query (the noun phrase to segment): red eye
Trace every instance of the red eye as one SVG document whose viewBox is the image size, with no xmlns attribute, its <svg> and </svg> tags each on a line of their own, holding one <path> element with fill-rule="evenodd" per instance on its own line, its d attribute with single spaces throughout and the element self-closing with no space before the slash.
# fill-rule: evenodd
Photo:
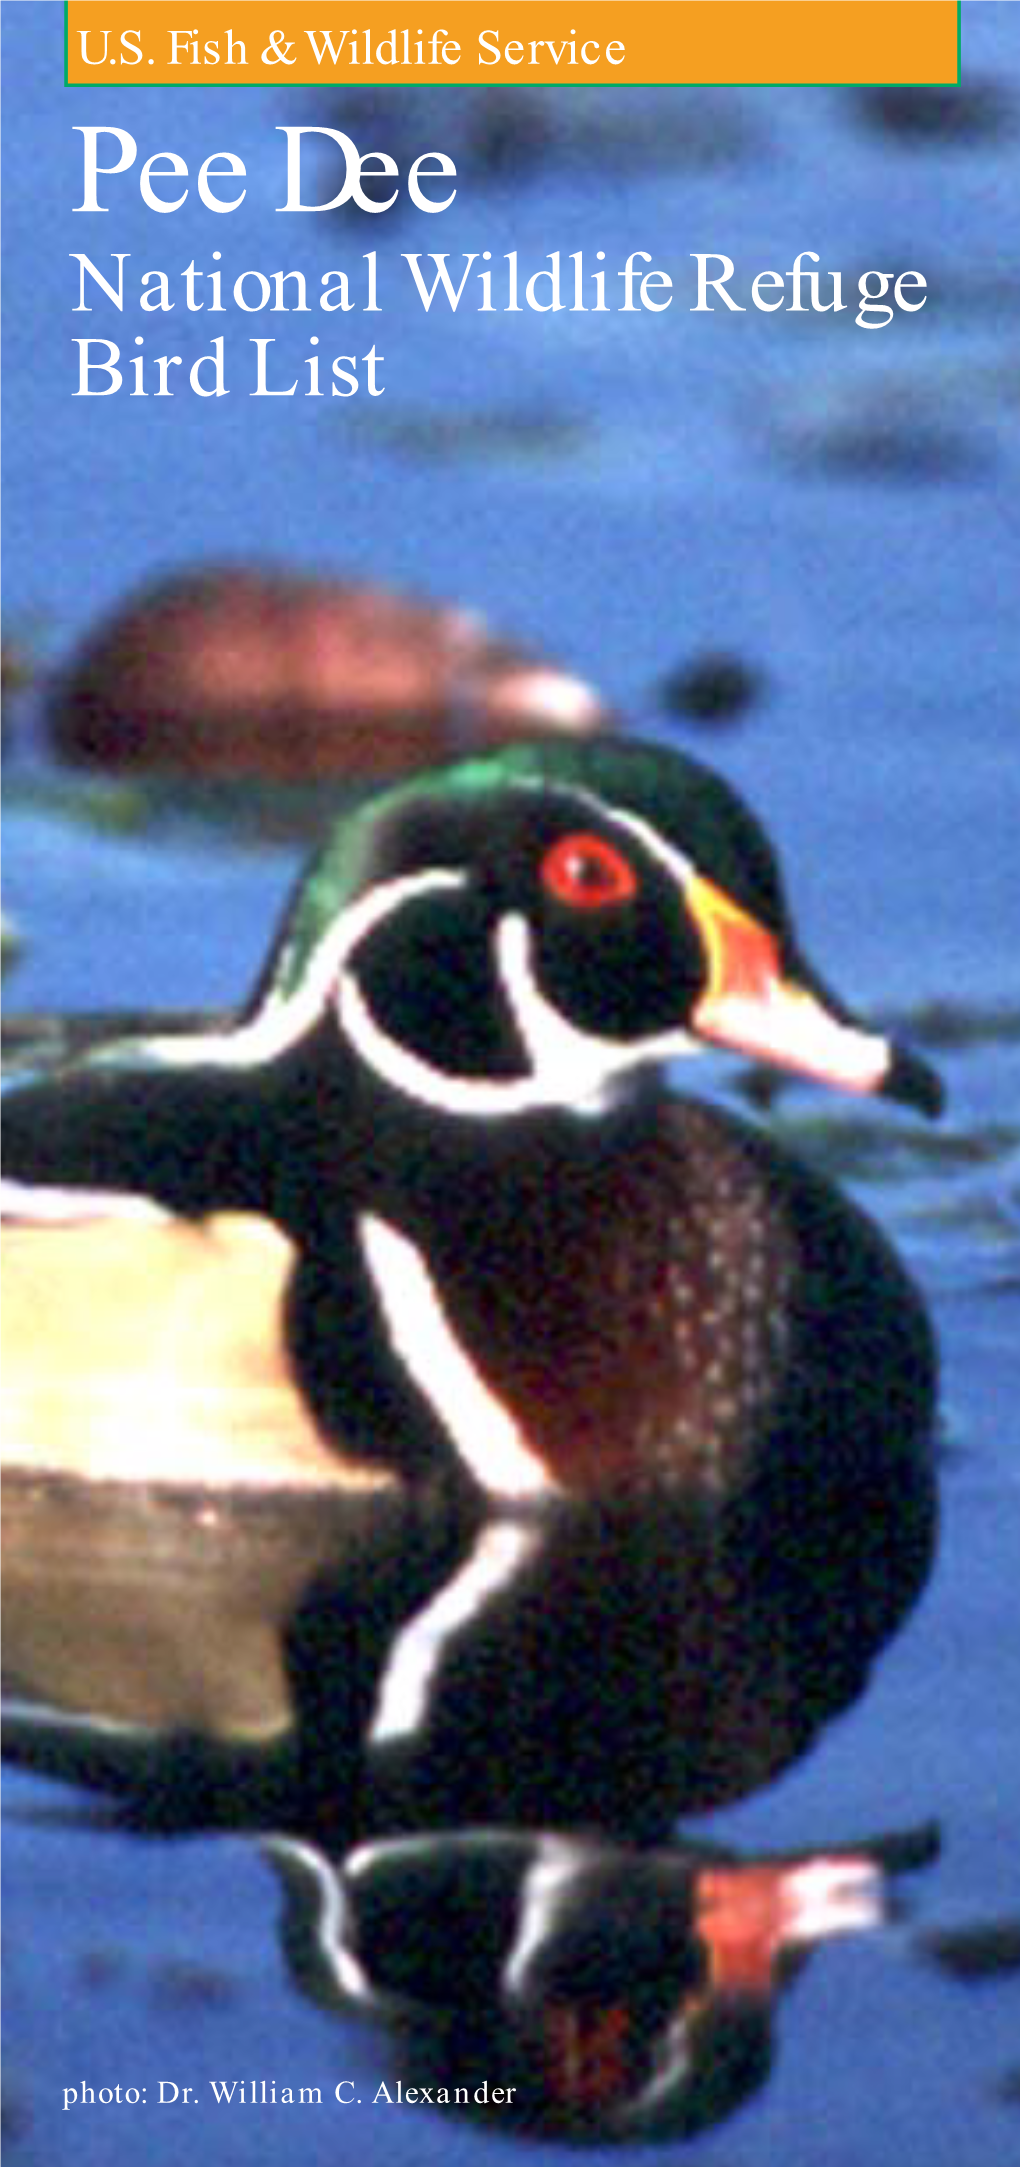
<svg viewBox="0 0 1020 2167">
<path fill-rule="evenodd" d="M 624 855 L 604 838 L 594 834 L 579 832 L 562 836 L 548 850 L 542 862 L 541 875 L 544 886 L 557 901 L 581 909 L 601 908 L 624 903 L 636 895 L 638 882 L 633 868 Z"/>
</svg>

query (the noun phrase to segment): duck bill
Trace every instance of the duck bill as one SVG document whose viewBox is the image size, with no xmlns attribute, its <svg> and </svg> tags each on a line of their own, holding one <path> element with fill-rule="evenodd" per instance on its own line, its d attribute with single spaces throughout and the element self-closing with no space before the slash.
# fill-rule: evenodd
<svg viewBox="0 0 1020 2167">
<path fill-rule="evenodd" d="M 702 938 L 708 966 L 707 984 L 692 1013 L 692 1027 L 700 1038 L 758 1060 L 770 1062 L 850 1092 L 890 1096 L 933 1116 L 940 1110 L 943 1090 L 929 1066 L 882 1035 L 856 1023 L 799 967 L 795 974 L 784 970 L 778 938 L 709 880 L 694 874 L 684 896 Z"/>
</svg>

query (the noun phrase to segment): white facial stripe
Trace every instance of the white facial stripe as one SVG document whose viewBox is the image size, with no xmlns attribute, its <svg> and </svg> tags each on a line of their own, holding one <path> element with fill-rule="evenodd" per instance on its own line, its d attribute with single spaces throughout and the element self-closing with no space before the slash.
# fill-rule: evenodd
<svg viewBox="0 0 1020 2167">
<path fill-rule="evenodd" d="M 608 813 L 614 824 L 635 835 L 647 853 L 664 867 L 681 891 L 685 892 L 690 881 L 696 877 L 697 870 L 692 860 L 666 842 L 652 825 L 639 816 L 613 807 L 602 806 L 598 800 L 593 800 L 604 814 Z"/>
<path fill-rule="evenodd" d="M 344 1034 L 362 1058 L 376 1074 L 400 1092 L 419 1103 L 449 1114 L 484 1119 L 530 1110 L 549 1103 L 548 1093 L 533 1075 L 507 1079 L 459 1076 L 441 1070 L 381 1030 L 352 971 L 343 973 L 337 995 L 338 1018 Z"/>
<path fill-rule="evenodd" d="M 340 912 L 311 956 L 302 982 L 290 994 L 271 993 L 254 1019 L 229 1033 L 153 1037 L 138 1049 L 167 1066 L 190 1066 L 197 1062 L 244 1070 L 274 1058 L 317 1023 L 334 997 L 342 1030 L 373 1071 L 403 1094 L 446 1113 L 486 1120 L 556 1106 L 582 1111 L 599 1111 L 614 1080 L 632 1071 L 636 1061 L 659 1062 L 697 1053 L 698 1043 L 679 1027 L 638 1041 L 618 1041 L 577 1030 L 544 998 L 535 975 L 530 927 L 522 913 L 508 913 L 495 929 L 495 961 L 530 1063 L 530 1073 L 506 1079 L 450 1075 L 387 1035 L 376 1022 L 350 961 L 362 940 L 402 904 L 430 893 L 467 888 L 469 873 L 435 866 L 375 885 Z M 695 874 L 693 863 L 663 840 L 642 817 L 608 805 L 595 794 L 571 785 L 569 794 L 638 839 L 644 850 L 662 865 L 683 892 Z M 514 778 L 513 788 L 542 793 L 548 787 L 543 779 Z"/>
<path fill-rule="evenodd" d="M 506 1520 L 485 1523 L 464 1565 L 427 1605 L 411 1619 L 395 1639 L 380 1685 L 367 1743 L 380 1746 L 420 1731 L 426 1721 L 431 1692 L 449 1646 L 463 1629 L 473 1626 L 495 1596 L 511 1585 L 518 1573 L 539 1552 L 545 1537 L 540 1529 Z"/>
<path fill-rule="evenodd" d="M 367 1213 L 359 1218 L 357 1232 L 372 1282 L 376 1290 L 393 1347 L 435 1414 L 466 1468 L 488 1495 L 516 1501 L 558 1495 L 560 1487 L 528 1444 L 516 1421 L 485 1381 L 455 1337 L 423 1256 L 409 1238 L 379 1216 Z"/>
<path fill-rule="evenodd" d="M 322 1017 L 338 984 L 343 987 L 345 962 L 368 933 L 405 902 L 433 892 L 463 888 L 469 883 L 467 873 L 434 867 L 375 885 L 341 911 L 312 955 L 305 976 L 292 994 L 271 993 L 264 1005 L 249 1022 L 221 1035 L 194 1034 L 146 1039 L 143 1049 L 157 1057 L 162 1065 L 191 1066 L 197 1061 L 228 1067 L 244 1068 L 261 1064 L 281 1053 Z"/>
</svg>

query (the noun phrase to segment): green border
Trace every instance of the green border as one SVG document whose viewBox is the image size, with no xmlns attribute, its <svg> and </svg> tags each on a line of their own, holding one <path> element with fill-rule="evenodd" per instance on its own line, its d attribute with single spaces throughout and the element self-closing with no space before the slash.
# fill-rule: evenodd
<svg viewBox="0 0 1020 2167">
<path fill-rule="evenodd" d="M 886 84 L 892 87 L 918 85 L 958 86 L 962 80 L 962 0 L 957 0 L 956 77 L 902 78 L 882 75 L 825 82 L 798 78 L 769 81 L 735 79 L 681 78 L 640 83 L 627 79 L 618 85 L 603 85 L 604 88 L 727 87 L 765 88 L 772 87 L 808 88 L 821 87 L 840 88 Z M 436 83 L 423 84 L 418 78 L 388 81 L 375 87 L 384 89 L 411 88 L 435 90 L 486 86 L 475 83 L 442 84 Z M 69 0 L 64 0 L 64 87 L 86 90 L 89 84 L 69 82 Z M 192 80 L 146 77 L 145 88 L 201 89 L 203 85 Z M 553 78 L 528 81 L 527 85 L 501 84 L 502 88 L 585 87 L 566 83 L 560 75 Z M 323 88 L 326 79 L 318 75 L 314 78 L 286 78 L 286 88 Z M 219 79 L 208 88 L 260 89 L 267 86 L 261 83 L 228 84 Z M 327 86 L 338 91 L 348 79 L 332 78 Z M 119 88 L 105 80 L 96 89 Z"/>
</svg>

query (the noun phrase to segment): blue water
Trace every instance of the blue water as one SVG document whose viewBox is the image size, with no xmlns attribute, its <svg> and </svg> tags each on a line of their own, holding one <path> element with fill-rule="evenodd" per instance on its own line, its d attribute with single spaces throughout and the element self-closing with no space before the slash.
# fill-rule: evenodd
<svg viewBox="0 0 1020 2167">
<path fill-rule="evenodd" d="M 1020 1715 L 1015 1563 L 1020 1550 L 1017 1407 L 1017 876 L 1020 529 L 1020 282 L 1015 245 L 1020 159 L 1020 15 L 1013 5 L 970 0 L 962 10 L 964 75 L 994 80 L 1013 100 L 1014 129 L 976 142 L 909 147 L 865 128 L 849 95 L 833 90 L 719 92 L 739 143 L 729 157 L 552 162 L 515 185 L 470 176 L 442 219 L 279 220 L 280 122 L 345 120 L 304 93 L 64 90 L 60 8 L 5 5 L 5 628 L 55 665 L 101 612 L 162 567 L 253 557 L 396 583 L 467 602 L 581 670 L 645 728 L 667 729 L 653 688 L 672 665 L 711 646 L 745 655 L 766 677 L 769 702 L 698 747 L 748 792 L 780 843 L 806 946 L 848 998 L 908 1015 L 949 1003 L 973 1025 L 939 1059 L 952 1093 L 941 1142 L 911 1128 L 870 1160 L 848 1112 L 825 1103 L 822 1145 L 894 1235 L 927 1290 L 944 1351 L 946 1435 L 943 1550 L 929 1590 L 861 1701 L 794 1772 L 710 1825 L 747 1849 L 821 1844 L 938 1819 L 942 1858 L 903 1888 L 904 1915 L 878 1933 L 821 1949 L 780 2009 L 770 2084 L 699 2150 L 728 2166 L 1005 2167 L 1020 2156 L 1020 1990 L 1015 1972 L 965 1984 L 923 1958 L 926 1931 L 1017 1918 Z M 239 1838 L 155 1845 L 63 1821 L 74 1796 L 19 1774 L 5 1779 L 10 2143 L 18 2163 L 334 2161 L 355 2140 L 367 2162 L 477 2158 L 492 2141 L 464 2122 L 380 2113 L 345 2124 L 326 2106 L 300 2122 L 262 2110 L 60 2110 L 65 2083 L 186 2081 L 274 2070 L 295 2082 L 378 2081 L 379 2044 L 297 2001 L 273 1933 L 278 1897 L 266 1867 Z M 396 270 L 401 249 L 515 249 L 536 269 L 551 251 L 648 249 L 686 298 L 691 250 L 725 250 L 744 268 L 785 267 L 807 246 L 850 281 L 868 265 L 924 271 L 932 296 L 923 313 L 871 334 L 842 317 L 623 316 L 426 315 L 396 278 L 378 334 L 388 391 L 377 402 L 72 400 L 79 327 L 163 352 L 155 317 L 77 317 L 74 249 L 131 251 L 128 271 L 209 263 L 217 245 L 229 270 L 354 263 L 369 244 Z M 182 828 L 115 841 L 15 802 L 7 820 L 3 900 L 26 937 L 8 1008 L 223 1002 L 244 991 L 260 960 L 295 854 Z M 154 218 L 123 181 L 106 220 L 81 218 L 78 122 L 100 121 L 190 160 L 229 145 L 246 159 L 250 198 L 236 219 Z M 194 319 L 173 330 L 173 352 L 274 333 L 291 382 L 317 320 Z M 426 417 L 486 416 L 509 425 L 430 457 L 414 431 Z M 518 417 L 549 419 L 546 446 L 512 435 Z M 353 317 L 335 346 L 365 348 L 372 319 Z M 817 1114 L 820 1102 L 798 1094 L 790 1120 Z M 434 119 L 411 148 L 443 141 Z"/>
</svg>

